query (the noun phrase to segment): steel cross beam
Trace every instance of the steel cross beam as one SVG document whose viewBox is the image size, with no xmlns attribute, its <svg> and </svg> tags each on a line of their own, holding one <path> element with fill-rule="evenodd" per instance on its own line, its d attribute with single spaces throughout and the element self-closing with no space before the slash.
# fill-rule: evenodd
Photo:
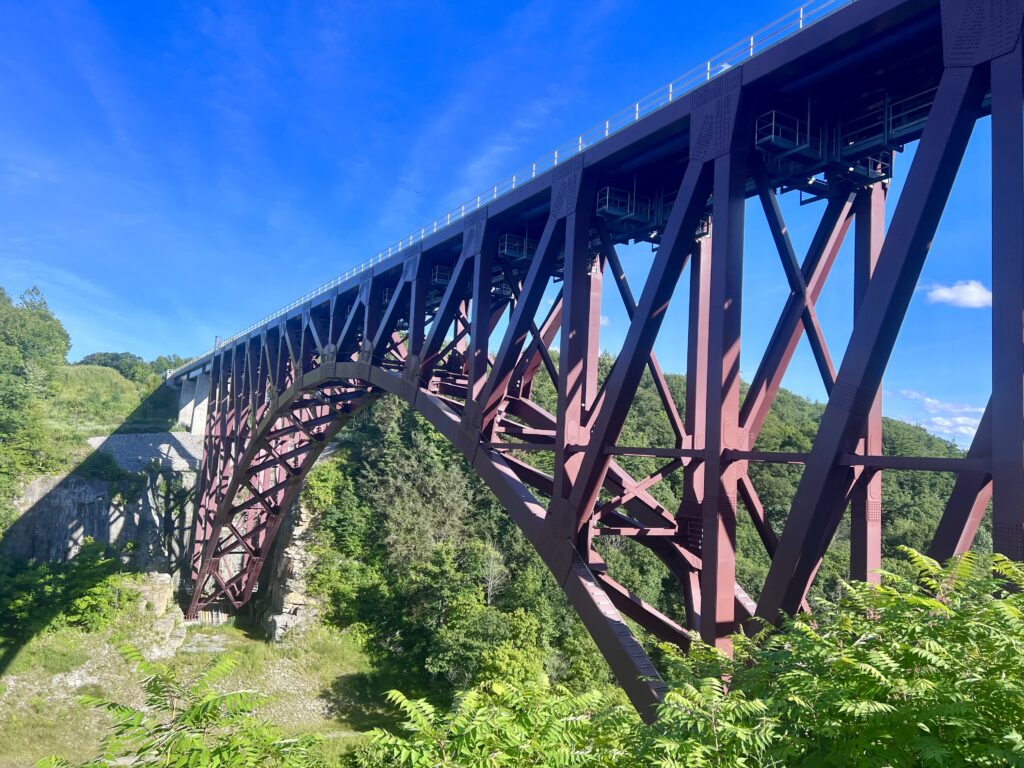
<svg viewBox="0 0 1024 768">
<path fill-rule="evenodd" d="M 189 617 L 217 605 L 238 609 L 250 600 L 311 465 L 353 415 L 385 394 L 403 400 L 453 443 L 537 551 L 639 712 L 652 720 L 664 688 L 641 642 L 651 636 L 687 647 L 693 634 L 728 651 L 731 635 L 754 613 L 770 621 L 808 607 L 806 596 L 846 508 L 851 510 L 851 577 L 872 580 L 881 561 L 881 481 L 885 470 L 956 472 L 956 482 L 931 551 L 942 558 L 969 549 L 991 497 L 996 551 L 1024 559 L 1024 68 L 1021 37 L 1024 0 L 859 0 L 762 53 L 707 76 L 709 81 L 594 146 L 584 145 L 550 169 L 346 281 L 220 347 L 181 375 L 209 374 L 211 387 L 195 520 Z M 970 449 L 962 459 L 881 455 L 881 381 L 975 122 L 990 111 L 993 130 L 993 394 Z M 762 451 L 757 441 L 802 336 L 806 337 L 829 396 L 811 451 Z M 775 327 L 744 397 L 739 379 L 745 251 L 766 249 L 779 255 L 790 292 L 778 315 L 755 319 Z M 682 607 L 676 616 L 639 598 L 602 553 L 611 536 L 653 552 L 677 586 Z M 837 371 L 818 316 L 822 291 L 853 226 L 854 324 Z M 783 526 L 774 528 L 748 470 L 751 463 L 801 465 L 805 469 Z M 643 381 L 652 384 L 668 427 L 663 445 L 620 445 Z M 791 240 L 779 196 L 794 188 L 826 200 L 802 263 Z M 741 585 L 736 580 L 737 515 L 745 509 L 771 562 L 765 584 Z M 599 376 L 602 303 L 612 293 L 628 320 L 623 343 L 604 381 Z M 884 155 L 918 138 L 920 144 L 886 232 Z M 686 393 L 678 403 L 655 355 L 655 347 L 686 354 Z M 756 196 L 772 237 L 768 243 L 745 243 L 746 200 Z M 642 279 L 634 254 L 618 247 L 639 240 L 657 246 Z M 554 413 L 541 406 L 535 375 L 544 368 L 556 392 Z M 929 101 L 911 115 L 893 111 L 924 88 Z M 849 134 L 849 125 L 882 125 L 878 137 Z M 681 482 L 681 498 L 662 494 L 668 478 Z M 668 310 L 678 304 L 687 325 L 685 334 Z"/>
</svg>

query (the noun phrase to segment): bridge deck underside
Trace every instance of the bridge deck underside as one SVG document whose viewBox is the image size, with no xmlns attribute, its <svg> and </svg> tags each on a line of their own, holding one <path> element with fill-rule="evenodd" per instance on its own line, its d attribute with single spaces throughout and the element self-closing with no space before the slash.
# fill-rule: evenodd
<svg viewBox="0 0 1024 768">
<path fill-rule="evenodd" d="M 193 565 L 192 614 L 213 603 L 246 604 L 277 531 L 315 458 L 350 416 L 386 392 L 405 400 L 453 442 L 493 491 L 545 561 L 638 709 L 649 718 L 661 697 L 660 678 L 623 616 L 659 638 L 686 647 L 692 632 L 728 651 L 730 635 L 754 614 L 771 621 L 806 606 L 807 592 L 841 519 L 850 514 L 852 578 L 873 579 L 881 559 L 881 476 L 885 469 L 955 472 L 957 480 L 931 549 L 940 558 L 968 549 L 993 493 L 994 547 L 1015 558 L 1024 558 L 1024 140 L 1022 134 L 1021 3 L 903 1 L 860 0 L 541 176 L 335 290 L 200 361 L 212 378 Z M 991 113 L 993 139 L 993 393 L 974 443 L 963 459 L 882 456 L 879 387 L 974 125 Z M 790 288 L 764 354 L 742 398 L 739 375 L 746 199 L 756 197 Z M 808 342 L 829 398 L 810 453 L 769 453 L 756 449 L 758 437 L 800 340 Z M 670 617 L 637 597 L 604 562 L 596 539 L 626 536 L 653 552 L 677 581 L 684 612 Z M 841 360 L 833 359 L 815 308 L 845 241 L 853 240 L 855 323 Z M 800 464 L 805 468 L 784 527 L 774 531 L 747 469 L 756 462 Z M 662 446 L 622 445 L 623 424 L 644 376 L 653 379 L 673 439 Z M 667 327 L 687 350 L 686 397 L 674 398 L 653 349 L 670 303 L 687 308 L 686 338 Z M 745 593 L 735 579 L 736 515 L 749 514 L 772 564 L 757 594 Z M 791 189 L 816 202 L 817 230 L 806 253 L 796 253 L 777 196 Z M 612 294 L 631 321 L 608 376 L 598 378 L 602 305 Z M 920 141 L 886 230 L 887 185 L 893 152 Z M 638 240 L 656 246 L 643 284 L 629 285 L 619 247 Z M 655 487 L 673 474 L 682 478 L 682 501 L 670 509 L 656 499 Z M 554 413 L 533 399 L 537 377 L 550 377 L 558 394 Z M 641 476 L 628 470 L 637 455 L 660 460 L 657 470 Z"/>
</svg>

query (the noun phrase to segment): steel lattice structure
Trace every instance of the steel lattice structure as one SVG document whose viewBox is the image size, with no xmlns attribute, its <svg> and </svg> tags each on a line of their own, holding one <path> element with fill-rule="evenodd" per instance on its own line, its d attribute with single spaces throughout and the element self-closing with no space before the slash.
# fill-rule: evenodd
<svg viewBox="0 0 1024 768">
<path fill-rule="evenodd" d="M 623 616 L 660 638 L 686 647 L 689 628 L 723 649 L 746 617 L 798 612 L 839 523 L 850 510 L 852 577 L 870 580 L 881 559 L 881 474 L 887 469 L 957 473 L 931 552 L 943 558 L 968 549 L 991 498 L 994 549 L 1024 560 L 1024 98 L 1021 33 L 1024 0 L 859 0 L 715 77 L 643 119 L 579 153 L 362 273 L 175 372 L 175 377 L 208 370 L 212 382 L 200 486 L 190 615 L 224 600 L 237 608 L 249 601 L 273 539 L 313 462 L 350 416 L 386 392 L 403 399 L 455 444 L 537 550 L 637 708 L 652 717 L 663 683 Z M 993 392 L 973 444 L 964 459 L 881 456 L 881 381 L 973 128 L 989 115 L 992 133 Z M 758 199 L 790 287 L 766 350 L 742 400 L 739 367 L 746 199 Z M 809 342 L 829 396 L 812 450 L 805 454 L 758 451 L 758 435 L 801 338 Z M 667 617 L 619 583 L 593 545 L 602 536 L 630 536 L 657 555 L 678 582 L 686 615 Z M 814 308 L 845 240 L 853 237 L 856 321 L 837 369 Z M 652 375 L 675 440 L 672 447 L 620 445 L 624 422 L 643 375 Z M 687 305 L 687 383 L 685 403 L 677 408 L 653 350 L 670 301 Z M 755 462 L 802 464 L 804 471 L 783 530 L 772 531 L 747 468 Z M 735 581 L 736 514 L 749 514 L 772 561 L 760 594 L 748 596 Z M 597 378 L 602 288 L 610 279 L 631 320 L 625 342 L 605 380 Z M 776 195 L 792 190 L 821 202 L 818 228 L 806 255 L 795 252 Z M 657 244 L 644 285 L 629 286 L 616 247 L 638 239 Z M 893 152 L 920 140 L 886 232 L 886 199 Z M 679 509 L 665 509 L 649 491 L 671 473 L 682 473 L 685 492 Z M 559 407 L 548 413 L 531 398 L 537 376 L 552 377 Z M 661 457 L 662 468 L 646 477 L 631 476 L 622 457 Z M 535 468 L 536 451 L 553 455 L 553 475 Z M 557 300 L 543 312 L 543 298 L 554 284 Z"/>
</svg>

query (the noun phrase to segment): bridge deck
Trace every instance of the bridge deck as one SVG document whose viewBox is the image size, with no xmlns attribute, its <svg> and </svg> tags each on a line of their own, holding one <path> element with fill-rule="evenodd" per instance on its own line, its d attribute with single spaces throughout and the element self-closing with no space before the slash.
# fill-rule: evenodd
<svg viewBox="0 0 1024 768">
<path fill-rule="evenodd" d="M 772 183 L 784 190 L 801 189 L 812 196 L 825 191 L 799 181 L 844 167 L 861 174 L 864 162 L 918 139 L 941 73 L 942 47 L 938 0 L 829 0 L 808 3 L 747 39 L 731 49 L 700 66 L 554 153 L 544 162 L 507 179 L 362 264 L 221 342 L 220 347 L 257 335 L 282 318 L 298 316 L 314 305 L 355 289 L 373 275 L 396 268 L 414 248 L 459 255 L 463 218 L 485 205 L 492 216 L 501 216 L 510 234 L 539 233 L 545 213 L 554 168 L 582 151 L 586 167 L 599 169 L 612 188 L 641 189 L 649 200 L 661 199 L 677 187 L 688 157 L 693 88 L 718 78 L 742 62 L 744 84 L 753 86 L 761 106 L 758 113 L 795 121 L 831 144 L 820 151 L 792 153 L 770 169 Z M 215 350 L 210 349 L 167 374 L 172 379 L 186 378 L 208 370 Z M 660 234 L 637 226 L 625 226 L 611 231 L 614 243 L 642 240 L 657 242 Z M 753 178 L 747 178 L 747 196 L 757 195 Z M 758 146 L 766 150 L 772 142 L 759 135 Z M 834 151 L 841 140 L 845 148 L 841 153 Z M 429 309 L 437 309 L 438 293 Z"/>
</svg>

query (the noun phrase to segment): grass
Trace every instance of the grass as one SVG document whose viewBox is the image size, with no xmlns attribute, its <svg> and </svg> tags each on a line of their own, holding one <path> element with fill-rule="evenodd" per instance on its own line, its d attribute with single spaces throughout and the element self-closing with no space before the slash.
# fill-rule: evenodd
<svg viewBox="0 0 1024 768">
<path fill-rule="evenodd" d="M 89 659 L 84 640 L 85 633 L 73 628 L 67 628 L 61 631 L 40 634 L 35 641 L 31 642 L 21 649 L 8 669 L 7 675 L 27 674 L 37 669 L 51 676 L 71 672 L 84 664 Z"/>
<path fill-rule="evenodd" d="M 240 662 L 235 672 L 224 681 L 225 688 L 258 690 L 269 698 L 261 713 L 288 732 L 296 733 L 313 731 L 334 737 L 354 737 L 362 727 L 361 718 L 354 712 L 355 718 L 348 717 L 345 708 L 338 707 L 332 693 L 339 680 L 356 679 L 370 675 L 370 666 L 362 650 L 350 636 L 322 626 L 314 626 L 291 634 L 281 643 L 270 643 L 254 638 L 241 628 L 229 625 L 190 628 L 189 638 L 174 659 L 174 665 L 181 674 L 193 674 L 221 652 L 237 654 Z"/>
<path fill-rule="evenodd" d="M 97 695 L 135 705 L 142 703 L 137 673 L 117 654 L 117 647 L 127 641 L 143 646 L 153 623 L 140 605 L 136 614 L 117 627 L 92 634 L 64 627 L 32 638 L 0 681 L 0 768 L 21 768 L 53 753 L 79 762 L 95 755 L 108 722 L 102 714 L 83 707 L 75 698 L 81 694 Z M 236 653 L 241 659 L 236 671 L 221 683 L 225 690 L 252 689 L 269 697 L 259 713 L 290 734 L 313 732 L 323 735 L 319 756 L 330 766 L 363 740 L 362 702 L 355 702 L 351 719 L 332 693 L 340 681 L 365 679 L 371 673 L 367 659 L 353 638 L 319 626 L 288 636 L 283 643 L 273 644 L 255 638 L 239 627 L 224 625 L 217 627 L 190 627 L 185 642 L 169 662 L 181 675 L 193 675 L 221 653 Z M 379 701 L 382 696 L 375 691 L 372 695 Z"/>
<path fill-rule="evenodd" d="M 134 433 L 169 431 L 175 426 L 177 419 L 177 392 L 170 388 L 161 386 L 160 377 L 154 376 L 144 384 L 128 380 L 113 368 L 91 365 L 68 365 L 59 373 L 54 398 L 51 425 L 56 431 L 67 432 L 80 438 L 108 434 L 113 432 Z"/>
<path fill-rule="evenodd" d="M 131 695 L 127 684 L 130 679 L 130 671 L 117 654 L 109 640 L 110 632 L 88 633 L 65 627 L 36 636 L 22 649 L 3 677 L 2 683 L 6 690 L 0 696 L 0 768 L 28 767 L 49 754 L 58 754 L 78 762 L 95 755 L 105 724 L 104 715 L 81 706 L 76 697 L 83 694 Z"/>
<path fill-rule="evenodd" d="M 32 766 L 37 760 L 57 751 L 70 760 L 79 761 L 87 759 L 95 754 L 98 741 L 94 736 L 96 730 L 102 726 L 101 715 L 86 710 L 72 699 L 56 701 L 51 697 L 38 696 L 20 704 L 17 711 L 12 714 L 0 713 L 0 765 L 9 768 Z"/>
</svg>

